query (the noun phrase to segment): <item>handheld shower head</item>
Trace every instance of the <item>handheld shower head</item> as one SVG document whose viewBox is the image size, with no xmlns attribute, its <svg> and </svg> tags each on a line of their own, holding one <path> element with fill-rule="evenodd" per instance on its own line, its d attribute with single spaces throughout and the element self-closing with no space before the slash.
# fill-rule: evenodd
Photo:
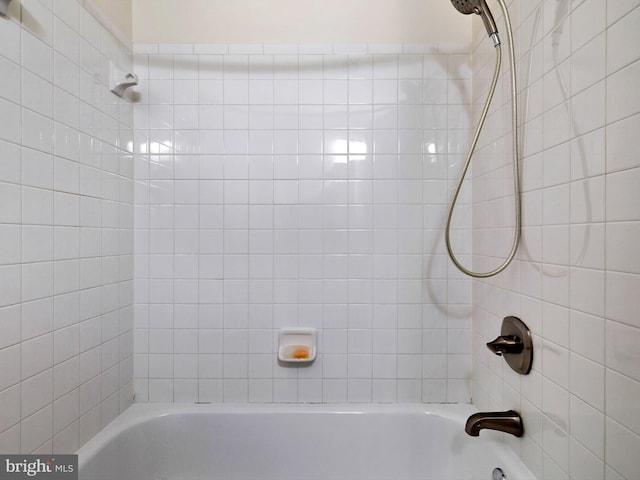
<svg viewBox="0 0 640 480">
<path fill-rule="evenodd" d="M 498 33 L 495 21 L 487 5 L 485 0 L 451 0 L 454 7 L 461 13 L 466 15 L 471 14 L 475 14 L 480 15 L 482 19 L 488 34 L 495 42 L 497 38 L 497 33 Z"/>
</svg>

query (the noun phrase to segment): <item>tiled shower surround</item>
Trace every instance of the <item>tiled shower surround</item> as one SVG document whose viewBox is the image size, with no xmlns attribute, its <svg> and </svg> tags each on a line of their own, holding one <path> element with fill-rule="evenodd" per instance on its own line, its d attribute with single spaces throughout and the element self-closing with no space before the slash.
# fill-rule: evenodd
<svg viewBox="0 0 640 480">
<path fill-rule="evenodd" d="M 136 45 L 135 70 L 141 77 L 140 99 L 135 106 L 135 274 L 136 278 L 135 387 L 137 401 L 266 402 L 462 402 L 470 401 L 470 282 L 453 271 L 444 252 L 443 233 L 447 199 L 467 147 L 471 96 L 471 56 L 448 47 L 397 45 Z M 312 366 L 292 368 L 276 362 L 278 329 L 293 326 L 316 327 L 319 332 L 319 356 Z M 464 198 L 456 222 L 456 241 L 462 255 L 468 257 L 470 216 Z"/>
<path fill-rule="evenodd" d="M 0 363 L 0 452 L 73 452 L 133 401 L 134 387 L 137 401 L 263 402 L 469 402 L 482 410 L 519 409 L 527 429 L 523 439 L 505 438 L 538 478 L 548 480 L 633 480 L 640 469 L 640 424 L 639 221 L 640 4 L 639 0 L 508 0 L 516 32 L 524 199 L 523 243 L 515 262 L 499 278 L 470 282 L 454 269 L 444 253 L 443 234 L 446 207 L 493 69 L 494 52 L 477 17 L 474 47 L 390 45 L 136 45 L 132 66 L 131 47 L 118 42 L 84 7 L 84 0 L 13 0 L 8 18 L 0 18 Z M 509 249 L 512 217 L 509 94 L 504 76 L 479 147 L 470 182 L 455 216 L 454 246 L 463 263 L 486 268 Z M 536 343 L 531 375 L 520 378 L 483 346 L 499 333 L 501 318 L 517 314 L 530 326 Z M 311 326 L 319 330 L 319 357 L 311 367 L 291 368 L 276 363 L 277 330 L 291 326 Z M 140 75 L 141 85 L 133 104 L 108 92 L 108 61 Z M 488 2 L 498 18 L 497 1 Z"/>
<path fill-rule="evenodd" d="M 508 440 L 538 479 L 627 480 L 638 478 L 640 465 L 640 324 L 638 320 L 640 281 L 638 246 L 640 242 L 640 164 L 638 136 L 640 129 L 640 95 L 637 88 L 640 72 L 640 1 L 537 1 L 526 0 L 509 2 L 516 32 L 523 150 L 523 244 L 516 261 L 501 277 L 473 283 L 474 374 L 473 400 L 480 410 L 516 408 L 522 412 L 527 434 L 520 440 Z M 478 152 L 473 182 L 473 264 L 480 268 L 495 264 L 495 258 L 507 251 L 512 231 L 511 197 L 509 92 L 505 81 Z M 518 376 L 483 346 L 497 335 L 504 315 L 519 315 L 530 327 L 535 338 L 534 369 L 528 377 Z M 483 30 L 478 30 L 473 54 L 474 114 L 481 108 L 495 56 Z"/>
<path fill-rule="evenodd" d="M 10 4 L 9 17 L 0 19 L 0 289 L 0 452 L 72 453 L 133 402 L 133 213 L 132 106 L 108 92 L 108 69 L 110 60 L 125 70 L 131 66 L 130 47 L 120 43 L 78 2 L 24 0 Z"/>
</svg>

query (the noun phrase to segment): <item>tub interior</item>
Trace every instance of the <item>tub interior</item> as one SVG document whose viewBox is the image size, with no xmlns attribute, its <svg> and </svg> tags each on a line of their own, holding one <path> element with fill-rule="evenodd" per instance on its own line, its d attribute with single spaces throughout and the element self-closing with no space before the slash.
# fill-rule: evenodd
<svg viewBox="0 0 640 480">
<path fill-rule="evenodd" d="M 176 413 L 171 411 L 140 421 L 132 427 L 122 428 L 108 439 L 93 439 L 104 443 L 98 448 L 90 445 L 80 451 L 80 480 L 130 479 L 141 480 L 223 480 L 274 480 L 279 479 L 318 480 L 447 480 L 490 480 L 493 469 L 498 465 L 506 471 L 519 469 L 517 461 L 499 441 L 467 437 L 458 421 L 435 414 L 400 411 L 319 411 L 309 412 L 279 410 L 270 411 L 202 412 L 193 411 Z M 534 478 L 519 474 L 508 478 L 514 480 Z"/>
</svg>

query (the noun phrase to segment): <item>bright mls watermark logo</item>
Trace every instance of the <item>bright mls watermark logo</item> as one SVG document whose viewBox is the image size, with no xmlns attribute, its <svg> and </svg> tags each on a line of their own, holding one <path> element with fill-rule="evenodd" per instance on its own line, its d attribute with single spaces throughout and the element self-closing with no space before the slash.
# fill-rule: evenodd
<svg viewBox="0 0 640 480">
<path fill-rule="evenodd" d="M 78 455 L 54 455 L 50 456 L 36 455 L 0 455 L 0 480 L 13 480 L 36 479 L 59 480 L 78 480 Z"/>
</svg>

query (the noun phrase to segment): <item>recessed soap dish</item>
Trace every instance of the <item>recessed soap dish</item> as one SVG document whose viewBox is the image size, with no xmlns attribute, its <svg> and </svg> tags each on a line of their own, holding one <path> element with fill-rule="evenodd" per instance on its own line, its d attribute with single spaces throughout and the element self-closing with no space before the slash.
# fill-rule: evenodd
<svg viewBox="0 0 640 480">
<path fill-rule="evenodd" d="M 279 343 L 278 358 L 280 362 L 295 363 L 309 363 L 314 361 L 316 357 L 316 330 L 312 328 L 286 328 L 279 331 Z"/>
</svg>

